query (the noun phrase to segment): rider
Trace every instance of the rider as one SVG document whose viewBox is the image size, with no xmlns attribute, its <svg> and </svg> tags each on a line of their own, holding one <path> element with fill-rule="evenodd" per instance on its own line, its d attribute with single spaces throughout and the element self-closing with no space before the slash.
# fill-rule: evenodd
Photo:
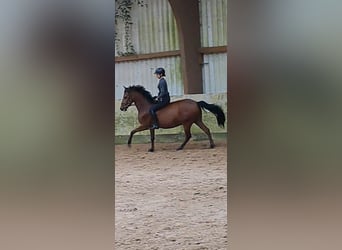
<svg viewBox="0 0 342 250">
<path fill-rule="evenodd" d="M 167 83 L 165 79 L 165 70 L 162 68 L 157 68 L 154 73 L 159 81 L 157 86 L 159 90 L 158 96 L 154 97 L 155 99 L 156 97 L 156 103 L 150 108 L 150 112 L 152 116 L 153 122 L 151 129 L 158 129 L 159 127 L 156 111 L 164 107 L 168 104 L 170 103 L 170 96 L 168 90 Z"/>
</svg>

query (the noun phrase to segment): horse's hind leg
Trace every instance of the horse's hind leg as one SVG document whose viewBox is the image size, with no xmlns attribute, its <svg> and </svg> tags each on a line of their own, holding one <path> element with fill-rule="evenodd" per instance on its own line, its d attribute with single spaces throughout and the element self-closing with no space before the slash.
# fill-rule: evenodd
<svg viewBox="0 0 342 250">
<path fill-rule="evenodd" d="M 183 126 L 185 134 L 185 141 L 180 145 L 181 146 L 176 149 L 178 150 L 182 150 L 187 142 L 188 142 L 191 137 L 191 131 L 190 133 L 191 125 L 193 124 L 183 124 Z"/>
<path fill-rule="evenodd" d="M 210 148 L 214 148 L 215 146 L 215 145 L 212 138 L 209 128 L 201 121 L 203 120 L 198 120 L 200 121 L 196 121 L 195 124 L 203 130 L 207 135 L 209 139 L 210 143 Z"/>
</svg>

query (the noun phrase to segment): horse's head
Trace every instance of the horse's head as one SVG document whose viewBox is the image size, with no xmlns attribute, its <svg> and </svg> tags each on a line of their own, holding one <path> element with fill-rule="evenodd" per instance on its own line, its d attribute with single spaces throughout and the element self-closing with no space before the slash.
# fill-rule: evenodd
<svg viewBox="0 0 342 250">
<path fill-rule="evenodd" d="M 130 107 L 132 105 L 133 101 L 128 90 L 128 88 L 124 87 L 125 89 L 121 104 L 120 109 L 122 111 L 127 111 L 128 107 Z"/>
</svg>

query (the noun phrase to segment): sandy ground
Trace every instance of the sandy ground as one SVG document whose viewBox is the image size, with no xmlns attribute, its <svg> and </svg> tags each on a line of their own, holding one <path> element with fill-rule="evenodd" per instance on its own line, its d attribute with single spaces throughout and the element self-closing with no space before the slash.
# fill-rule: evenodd
<svg viewBox="0 0 342 250">
<path fill-rule="evenodd" d="M 129 148 L 125 145 L 115 145 L 115 250 L 128 249 L 158 249 L 173 250 L 184 249 L 188 250 L 195 249 L 227 249 L 228 245 L 227 240 L 227 149 L 225 141 L 216 141 L 215 149 L 209 149 L 207 141 L 190 141 L 181 152 L 174 150 L 182 143 L 156 143 L 154 153 L 147 152 L 150 144 L 134 144 Z"/>
</svg>

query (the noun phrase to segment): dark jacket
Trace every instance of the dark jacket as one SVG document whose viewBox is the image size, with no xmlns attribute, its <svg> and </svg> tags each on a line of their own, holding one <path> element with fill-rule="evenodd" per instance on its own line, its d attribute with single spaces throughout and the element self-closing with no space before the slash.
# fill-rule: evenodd
<svg viewBox="0 0 342 250">
<path fill-rule="evenodd" d="M 158 101 L 163 102 L 165 101 L 168 102 L 170 101 L 170 96 L 169 94 L 166 80 L 163 78 L 162 77 L 159 81 L 158 86 L 159 92 L 157 97 Z"/>
</svg>

